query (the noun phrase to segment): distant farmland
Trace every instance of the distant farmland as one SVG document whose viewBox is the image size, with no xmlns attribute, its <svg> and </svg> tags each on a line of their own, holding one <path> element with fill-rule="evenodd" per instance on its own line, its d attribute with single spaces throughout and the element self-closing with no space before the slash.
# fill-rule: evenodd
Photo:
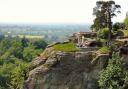
<svg viewBox="0 0 128 89">
<path fill-rule="evenodd" d="M 24 37 L 30 39 L 43 39 L 45 37 L 43 36 L 38 36 L 26 35 L 19 35 L 18 34 L 19 38 L 23 38 Z"/>
</svg>

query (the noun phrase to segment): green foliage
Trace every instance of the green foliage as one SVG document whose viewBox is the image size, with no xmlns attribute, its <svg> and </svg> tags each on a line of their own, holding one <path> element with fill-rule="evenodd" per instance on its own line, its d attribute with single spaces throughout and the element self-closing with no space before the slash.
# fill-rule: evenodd
<svg viewBox="0 0 128 89">
<path fill-rule="evenodd" d="M 27 47 L 28 45 L 28 39 L 25 38 L 25 36 L 21 39 L 22 45 L 23 47 Z"/>
<path fill-rule="evenodd" d="M 127 25 L 128 27 L 128 17 L 126 17 L 124 21 L 125 25 Z"/>
<path fill-rule="evenodd" d="M 46 42 L 42 42 L 42 40 L 39 40 L 38 41 L 40 41 L 39 44 L 38 44 L 37 40 L 34 40 L 34 42 L 30 42 L 28 39 L 24 38 L 20 39 L 21 38 L 2 38 L 0 42 L 0 89 L 21 89 L 21 87 L 26 79 L 27 77 L 27 73 L 29 72 L 28 68 L 29 70 L 29 62 L 33 61 L 31 60 L 38 56 L 38 54 L 40 54 L 44 50 L 46 46 Z M 33 43 L 35 42 L 36 44 Z M 44 46 L 41 46 L 42 45 Z M 38 47 L 40 48 L 37 48 Z"/>
<path fill-rule="evenodd" d="M 35 49 L 35 47 L 34 46 L 31 46 L 24 48 L 23 53 L 23 60 L 28 61 L 26 62 L 31 62 L 33 58 L 37 57 L 43 50 L 41 49 Z"/>
<path fill-rule="evenodd" d="M 27 77 L 27 75 L 29 67 L 29 63 L 23 61 L 16 58 L 13 58 L 12 61 L 8 62 L 10 63 L 5 63 L 1 66 L 0 71 L 0 78 L 1 82 L 0 83 L 0 87 L 2 87 L 4 89 L 9 89 L 7 88 L 11 89 L 9 88 L 14 89 L 20 89 L 22 85 Z"/>
<path fill-rule="evenodd" d="M 119 36 L 123 36 L 128 37 L 128 30 L 126 30 L 122 29 L 124 30 L 119 30 L 118 33 Z"/>
<path fill-rule="evenodd" d="M 125 27 L 125 25 L 126 24 L 117 22 L 113 24 L 113 29 L 111 30 L 116 31 L 117 31 L 121 29 L 124 29 Z"/>
<path fill-rule="evenodd" d="M 98 34 L 99 38 L 106 39 L 108 39 L 109 31 L 109 29 L 108 28 L 104 28 L 100 30 L 99 29 Z"/>
<path fill-rule="evenodd" d="M 58 44 L 54 46 L 53 47 L 55 51 L 59 51 L 70 52 L 79 51 L 79 50 L 74 43 L 67 43 L 63 44 Z"/>
<path fill-rule="evenodd" d="M 123 67 L 123 61 L 121 57 L 120 57 L 118 53 L 114 53 L 111 60 L 110 58 L 109 61 L 109 62 L 106 68 L 101 71 L 99 81 L 98 80 L 99 84 L 99 87 L 100 85 L 101 89 L 128 89 L 126 88 L 128 83 L 127 84 L 128 78 L 127 73 L 125 71 Z"/>
<path fill-rule="evenodd" d="M 110 50 L 109 47 L 105 46 L 106 47 L 102 47 L 101 49 L 98 50 L 103 54 L 108 54 Z"/>
<path fill-rule="evenodd" d="M 97 17 L 94 19 L 94 23 L 92 27 L 96 29 L 97 30 L 107 27 L 111 30 L 112 29 L 112 25 L 111 18 L 115 16 L 116 16 L 117 13 L 120 13 L 120 10 L 121 6 L 116 4 L 114 1 L 98 1 L 97 0 L 96 5 L 93 9 L 93 15 Z"/>
<path fill-rule="evenodd" d="M 24 82 L 28 76 L 29 66 L 29 64 L 28 63 L 19 61 L 19 62 L 16 67 L 15 67 L 13 71 L 10 72 L 12 72 L 11 77 L 11 83 L 10 87 L 14 89 L 20 89 L 23 85 Z"/>
<path fill-rule="evenodd" d="M 8 84 L 10 83 L 11 79 L 10 74 L 11 76 L 11 72 L 15 66 L 14 64 L 10 63 L 6 64 L 5 62 L 1 67 L 0 65 L 0 87 L 2 87 L 4 89 L 8 89 Z"/>
<path fill-rule="evenodd" d="M 37 41 L 36 41 L 32 44 L 34 45 L 36 49 L 45 49 L 48 44 L 44 41 L 43 40 L 39 40 Z"/>
<path fill-rule="evenodd" d="M 9 39 L 5 38 L 1 40 L 0 45 L 0 56 L 4 54 L 8 49 L 8 47 L 9 49 L 11 45 L 11 41 Z"/>
</svg>

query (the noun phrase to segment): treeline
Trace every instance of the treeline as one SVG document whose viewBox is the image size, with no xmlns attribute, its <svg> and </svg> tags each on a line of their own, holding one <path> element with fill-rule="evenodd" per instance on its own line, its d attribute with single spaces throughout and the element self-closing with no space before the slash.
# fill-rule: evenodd
<svg viewBox="0 0 128 89">
<path fill-rule="evenodd" d="M 8 38 L 10 37 L 6 38 L 2 37 L 0 40 L 0 89 L 20 89 L 22 86 L 27 77 L 29 68 L 30 62 L 36 57 L 44 50 L 47 45 L 47 43 L 46 42 L 42 40 L 38 40 L 30 41 L 24 37 L 24 38 L 20 39 L 22 38 Z"/>
</svg>

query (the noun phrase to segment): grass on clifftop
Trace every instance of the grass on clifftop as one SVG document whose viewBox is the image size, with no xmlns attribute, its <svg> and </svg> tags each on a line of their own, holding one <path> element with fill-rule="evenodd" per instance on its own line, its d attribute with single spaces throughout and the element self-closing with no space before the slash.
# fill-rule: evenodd
<svg viewBox="0 0 128 89">
<path fill-rule="evenodd" d="M 103 54 L 108 54 L 110 50 L 109 47 L 105 46 L 106 47 L 103 47 L 100 49 L 98 51 Z"/>
<path fill-rule="evenodd" d="M 57 51 L 70 52 L 72 52 L 79 51 L 79 47 L 78 49 L 74 43 L 65 43 L 63 44 L 58 44 L 53 46 L 54 50 Z"/>
<path fill-rule="evenodd" d="M 69 43 L 57 44 L 45 50 L 44 51 L 41 55 L 43 58 L 47 59 L 51 54 L 55 54 L 57 51 L 68 52 L 75 52 L 81 50 L 78 48 L 77 47 L 74 43 L 69 42 L 71 43 Z"/>
</svg>

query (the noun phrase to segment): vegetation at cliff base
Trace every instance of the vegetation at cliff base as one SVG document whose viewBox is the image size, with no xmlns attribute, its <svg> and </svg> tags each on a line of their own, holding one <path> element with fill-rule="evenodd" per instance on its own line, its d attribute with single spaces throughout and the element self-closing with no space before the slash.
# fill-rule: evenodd
<svg viewBox="0 0 128 89">
<path fill-rule="evenodd" d="M 77 48 L 75 43 L 66 43 L 62 44 L 57 44 L 53 46 L 54 50 L 57 51 L 70 52 L 79 51 L 79 48 Z"/>
<path fill-rule="evenodd" d="M 110 58 L 107 66 L 107 67 L 100 72 L 100 77 L 98 83 L 99 81 L 99 85 L 101 89 L 127 89 L 128 85 L 128 73 L 126 69 L 125 70 L 123 60 L 119 55 L 119 53 L 114 53 L 111 59 Z"/>
<path fill-rule="evenodd" d="M 4 37 L 0 39 L 0 89 L 21 89 L 21 87 L 22 87 L 25 80 L 27 79 L 30 65 L 30 62 L 42 52 L 43 52 L 43 51 L 47 45 L 47 43 L 45 41 L 41 40 L 37 40 L 31 41 L 27 39 L 24 36 L 21 40 L 21 38 L 13 38 L 9 37 L 5 38 Z"/>
</svg>

